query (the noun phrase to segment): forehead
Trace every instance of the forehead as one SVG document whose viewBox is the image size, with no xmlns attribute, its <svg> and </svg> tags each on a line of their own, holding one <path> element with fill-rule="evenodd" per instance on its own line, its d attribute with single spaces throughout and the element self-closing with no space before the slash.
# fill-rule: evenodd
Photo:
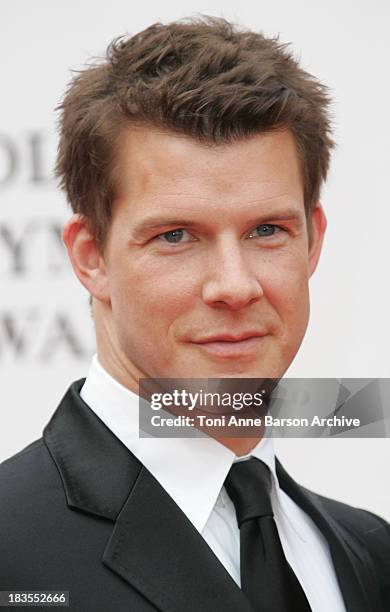
<svg viewBox="0 0 390 612">
<path fill-rule="evenodd" d="M 147 206 L 166 207 L 186 207 L 200 209 L 206 208 L 210 213 L 213 208 L 234 206 L 288 198 L 303 207 L 303 188 L 300 165 L 293 136 L 288 130 L 256 135 L 238 142 L 220 145 L 206 145 L 188 137 L 144 127 L 131 128 L 124 134 L 119 151 L 117 192 L 119 200 L 132 201 L 135 208 Z"/>
</svg>

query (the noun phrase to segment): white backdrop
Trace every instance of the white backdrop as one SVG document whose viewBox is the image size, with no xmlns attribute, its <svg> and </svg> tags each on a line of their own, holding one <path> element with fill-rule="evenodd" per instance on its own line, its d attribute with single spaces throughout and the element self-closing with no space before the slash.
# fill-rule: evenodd
<svg viewBox="0 0 390 612">
<path fill-rule="evenodd" d="M 111 39 L 126 32 L 135 33 L 156 20 L 166 21 L 199 13 L 223 16 L 269 35 L 279 34 L 282 41 L 291 43 L 303 66 L 330 86 L 335 100 L 333 109 L 338 146 L 322 199 L 329 221 L 322 261 L 312 282 L 312 316 L 307 336 L 289 375 L 307 377 L 389 377 L 390 310 L 389 253 L 390 206 L 388 200 L 389 130 L 388 27 L 390 20 L 390 5 L 387 0 L 307 2 L 234 0 L 167 0 L 163 3 L 148 0 L 135 4 L 122 0 L 99 3 L 93 0 L 0 2 L 0 43 L 1 73 L 0 128 L 0 461 L 40 436 L 41 431 L 71 381 L 85 376 L 95 345 L 86 291 L 75 281 L 60 241 L 60 227 L 70 212 L 50 176 L 56 148 L 55 109 L 70 78 L 70 69 L 80 68 L 89 57 L 102 55 Z M 369 509 L 390 519 L 390 498 L 387 470 L 390 460 L 390 440 L 339 439 L 333 440 L 288 440 L 276 442 L 280 459 L 295 478 L 317 491 Z"/>
</svg>

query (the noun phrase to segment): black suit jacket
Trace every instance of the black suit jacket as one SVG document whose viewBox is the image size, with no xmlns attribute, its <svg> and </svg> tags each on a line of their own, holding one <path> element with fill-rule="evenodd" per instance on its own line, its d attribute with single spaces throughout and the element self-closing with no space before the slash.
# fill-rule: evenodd
<svg viewBox="0 0 390 612">
<path fill-rule="evenodd" d="M 80 398 L 79 392 L 84 380 L 79 380 L 70 387 L 43 433 L 43 437 L 0 465 L 0 590 L 70 590 L 70 609 L 85 612 L 251 612 L 252 608 L 241 591 L 200 535 L 175 503 L 149 472 L 110 431 Z M 296 483 L 277 461 L 277 471 L 281 486 L 312 518 L 328 540 L 337 575 L 348 612 L 385 612 L 390 610 L 390 528 L 385 521 L 369 512 L 351 507 L 311 492 Z"/>
</svg>

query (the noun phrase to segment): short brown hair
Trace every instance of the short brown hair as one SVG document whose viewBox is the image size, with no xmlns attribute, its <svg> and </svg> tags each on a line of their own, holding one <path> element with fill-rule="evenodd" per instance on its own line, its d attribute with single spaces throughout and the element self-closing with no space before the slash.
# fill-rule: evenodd
<svg viewBox="0 0 390 612">
<path fill-rule="evenodd" d="M 221 18 L 203 16 L 166 24 L 156 23 L 136 35 L 119 37 L 110 44 L 105 58 L 87 67 L 73 78 L 60 106 L 60 137 L 56 173 L 74 211 L 86 216 L 100 249 L 104 248 L 115 190 L 113 174 L 119 138 L 125 127 L 134 124 L 154 125 L 206 142 L 217 144 L 228 143 L 256 134 L 283 128 L 289 128 L 294 136 L 301 163 L 306 214 L 310 212 L 318 200 L 322 183 L 326 178 L 332 145 L 329 112 L 330 101 L 326 87 L 300 67 L 285 44 L 274 38 L 240 28 Z"/>
</svg>

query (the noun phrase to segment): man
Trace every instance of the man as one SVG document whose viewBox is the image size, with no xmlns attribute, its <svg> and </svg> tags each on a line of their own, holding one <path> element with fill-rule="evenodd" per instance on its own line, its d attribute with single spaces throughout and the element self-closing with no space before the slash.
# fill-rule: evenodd
<svg viewBox="0 0 390 612">
<path fill-rule="evenodd" d="M 57 172 L 74 212 L 62 234 L 74 271 L 90 294 L 98 348 L 86 380 L 73 382 L 40 439 L 1 465 L 0 554 L 0 586 L 2 590 L 69 591 L 71 609 L 83 611 L 257 611 L 378 612 L 390 609 L 390 541 L 388 525 L 381 518 L 312 493 L 294 482 L 274 456 L 272 442 L 259 431 L 250 437 L 140 438 L 137 411 L 140 379 L 171 378 L 280 378 L 290 365 L 303 339 L 309 316 L 308 282 L 318 263 L 326 222 L 319 198 L 321 184 L 326 177 L 332 144 L 328 115 L 329 100 L 324 86 L 300 68 L 282 44 L 259 34 L 238 29 L 222 19 L 205 18 L 166 25 L 156 24 L 133 37 L 112 42 L 106 60 L 86 69 L 73 79 L 62 105 Z"/>
</svg>

